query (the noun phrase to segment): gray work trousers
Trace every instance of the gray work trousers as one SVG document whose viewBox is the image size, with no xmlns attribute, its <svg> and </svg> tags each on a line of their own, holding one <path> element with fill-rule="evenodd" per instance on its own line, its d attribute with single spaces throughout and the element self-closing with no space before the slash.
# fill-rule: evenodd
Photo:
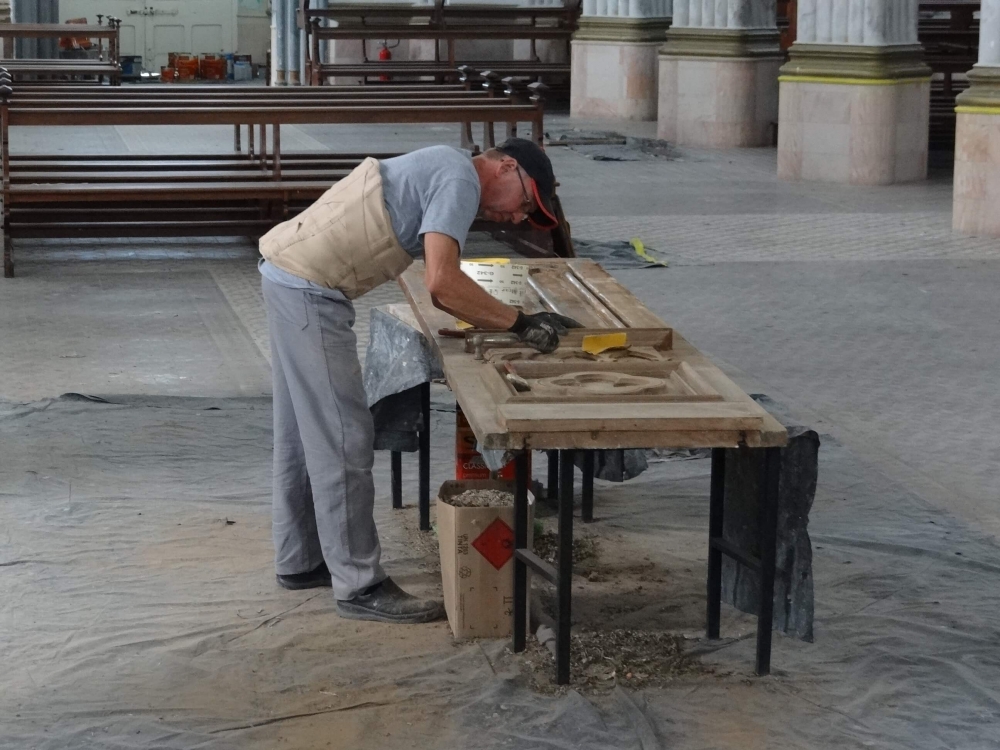
<svg viewBox="0 0 1000 750">
<path fill-rule="evenodd" d="M 345 298 L 285 287 L 262 277 L 262 288 L 267 310 L 272 354 L 274 446 L 273 458 L 273 512 L 272 525 L 277 573 L 281 575 L 309 572 L 325 560 L 331 573 L 334 597 L 344 600 L 387 577 L 380 565 L 380 545 L 373 516 L 374 488 L 372 475 L 374 427 L 365 392 L 352 328 L 355 317 L 353 305 Z"/>
</svg>

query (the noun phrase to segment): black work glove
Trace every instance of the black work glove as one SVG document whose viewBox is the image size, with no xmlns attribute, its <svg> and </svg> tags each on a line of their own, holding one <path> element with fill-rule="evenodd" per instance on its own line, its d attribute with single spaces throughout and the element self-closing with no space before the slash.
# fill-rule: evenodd
<svg viewBox="0 0 1000 750">
<path fill-rule="evenodd" d="M 544 312 L 527 315 L 519 311 L 516 321 L 508 330 L 517 335 L 522 342 L 543 353 L 550 353 L 558 347 L 560 333 L 566 333 L 568 327 L 580 327 L 580 325 L 571 319 L 554 313 Z"/>
<path fill-rule="evenodd" d="M 568 329 L 585 327 L 581 323 L 567 316 L 552 312 L 543 311 L 533 314 L 528 317 L 540 320 L 549 324 L 555 328 L 558 334 L 563 335 L 567 333 Z"/>
</svg>

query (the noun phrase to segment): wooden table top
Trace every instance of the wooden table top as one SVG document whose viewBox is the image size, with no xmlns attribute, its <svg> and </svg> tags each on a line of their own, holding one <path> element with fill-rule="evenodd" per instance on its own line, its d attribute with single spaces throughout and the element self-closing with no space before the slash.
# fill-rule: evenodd
<svg viewBox="0 0 1000 750">
<path fill-rule="evenodd" d="M 671 329 L 594 261 L 576 259 L 512 260 L 530 268 L 530 283 L 524 306 L 526 313 L 549 309 L 571 316 L 590 329 L 633 331 L 633 342 L 672 335 L 672 348 L 659 351 L 635 345 L 616 361 L 593 361 L 579 349 L 579 335 L 566 338 L 554 355 L 542 355 L 526 350 L 490 349 L 485 360 L 476 360 L 463 339 L 442 336 L 439 330 L 456 328 L 454 317 L 434 307 L 423 281 L 423 262 L 414 263 L 398 280 L 422 330 L 439 357 L 447 380 L 483 449 L 508 450 L 652 448 L 775 447 L 787 444 L 787 431 L 684 338 Z M 644 376 L 662 376 L 663 389 L 651 388 L 651 395 L 620 396 L 587 394 L 570 388 L 571 396 L 548 376 L 565 372 L 573 376 L 594 372 L 625 374 L 625 381 L 642 384 Z M 530 392 L 517 392 L 505 379 L 506 360 L 524 376 L 538 379 Z"/>
</svg>

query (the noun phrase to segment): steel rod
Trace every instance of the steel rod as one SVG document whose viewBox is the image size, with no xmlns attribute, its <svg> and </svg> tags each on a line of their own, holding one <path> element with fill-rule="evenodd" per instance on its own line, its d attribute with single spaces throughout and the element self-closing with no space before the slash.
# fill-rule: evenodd
<svg viewBox="0 0 1000 750">
<path fill-rule="evenodd" d="M 555 567 L 543 560 L 535 553 L 527 549 L 517 549 L 515 553 L 518 560 L 532 570 L 540 574 L 545 580 L 554 585 L 558 585 L 558 573 Z"/>
</svg>

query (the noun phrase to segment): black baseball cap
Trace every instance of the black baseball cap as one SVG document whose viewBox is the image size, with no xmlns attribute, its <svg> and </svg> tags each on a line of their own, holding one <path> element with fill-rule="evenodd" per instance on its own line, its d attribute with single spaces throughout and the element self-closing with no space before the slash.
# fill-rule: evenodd
<svg viewBox="0 0 1000 750">
<path fill-rule="evenodd" d="M 529 222 L 538 229 L 551 229 L 559 226 L 552 200 L 555 190 L 555 179 L 551 162 L 543 150 L 532 141 L 521 138 L 509 138 L 497 147 L 498 151 L 515 159 L 530 179 L 532 189 L 538 209 L 528 216 Z"/>
</svg>

